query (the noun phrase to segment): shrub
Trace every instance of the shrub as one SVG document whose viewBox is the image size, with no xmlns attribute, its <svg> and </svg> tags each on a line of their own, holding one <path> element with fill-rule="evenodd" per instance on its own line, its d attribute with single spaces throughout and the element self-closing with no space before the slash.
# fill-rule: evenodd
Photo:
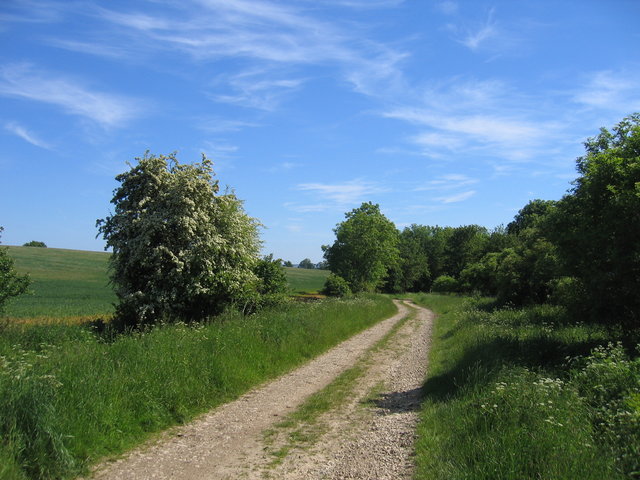
<svg viewBox="0 0 640 480">
<path fill-rule="evenodd" d="M 351 293 L 349 286 L 345 279 L 339 276 L 334 274 L 330 274 L 326 279 L 322 293 L 328 296 L 338 297 L 342 297 L 349 296 Z"/>
<path fill-rule="evenodd" d="M 457 280 L 451 276 L 445 275 L 441 275 L 435 280 L 432 286 L 432 292 L 445 293 L 458 292 L 459 288 L 459 284 Z"/>
<path fill-rule="evenodd" d="M 11 298 L 22 294 L 26 292 L 30 283 L 29 277 L 18 275 L 15 269 L 13 259 L 8 254 L 6 248 L 0 248 L 0 313 L 1 315 L 5 303 Z M 0 233 L 4 230 L 0 227 Z"/>
</svg>

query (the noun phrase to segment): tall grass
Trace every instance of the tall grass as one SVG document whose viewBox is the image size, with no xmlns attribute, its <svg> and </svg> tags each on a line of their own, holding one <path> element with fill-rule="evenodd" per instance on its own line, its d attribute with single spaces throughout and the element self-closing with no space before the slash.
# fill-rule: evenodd
<svg viewBox="0 0 640 480">
<path fill-rule="evenodd" d="M 150 331 L 110 337 L 96 334 L 85 327 L 64 325 L 15 326 L 4 331 L 0 341 L 0 478 L 64 478 L 80 473 L 101 457 L 119 453 L 146 439 L 151 433 L 191 419 L 197 414 L 236 397 L 251 387 L 276 376 L 313 357 L 353 334 L 392 314 L 396 309 L 388 298 L 379 296 L 338 301 L 330 300 L 314 304 L 294 304 L 248 317 L 230 313 L 208 324 L 195 326 L 177 325 L 160 327 Z"/>
<path fill-rule="evenodd" d="M 530 307 L 525 309 L 495 308 L 490 299 L 471 300 L 453 296 L 415 295 L 413 299 L 439 313 L 434 333 L 429 374 L 424 387 L 425 396 L 418 433 L 417 450 L 418 479 L 605 479 L 640 478 L 640 362 L 630 359 L 620 344 L 610 344 L 615 335 L 601 327 L 571 321 L 561 308 L 547 305 Z"/>
</svg>

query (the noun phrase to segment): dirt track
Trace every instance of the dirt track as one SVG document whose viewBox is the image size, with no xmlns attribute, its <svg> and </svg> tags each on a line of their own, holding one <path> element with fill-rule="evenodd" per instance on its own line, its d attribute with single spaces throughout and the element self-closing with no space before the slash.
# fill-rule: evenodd
<svg viewBox="0 0 640 480">
<path fill-rule="evenodd" d="M 411 478 L 413 441 L 422 384 L 426 370 L 432 313 L 425 309 L 396 302 L 399 310 L 396 315 L 355 336 L 301 367 L 206 414 L 190 424 L 174 429 L 155 442 L 132 452 L 119 460 L 100 465 L 92 478 L 101 480 L 174 479 L 182 480 L 255 478 L 296 479 L 393 479 Z M 341 373 L 357 363 L 363 371 L 355 380 L 346 399 L 315 421 L 312 440 L 292 446 L 288 429 L 280 426 L 267 442 L 265 434 L 297 408 L 311 395 L 323 389 Z M 414 310 L 416 314 L 407 320 L 381 347 L 371 348 Z M 274 453 L 288 442 L 287 453 L 275 458 Z"/>
</svg>

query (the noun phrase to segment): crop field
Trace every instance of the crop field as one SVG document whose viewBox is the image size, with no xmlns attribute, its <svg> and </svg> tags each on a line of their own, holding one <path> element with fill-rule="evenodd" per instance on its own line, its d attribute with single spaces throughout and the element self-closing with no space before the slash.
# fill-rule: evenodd
<svg viewBox="0 0 640 480">
<path fill-rule="evenodd" d="M 9 303 L 6 312 L 8 317 L 14 319 L 36 319 L 40 322 L 64 320 L 71 323 L 109 315 L 113 312 L 113 303 L 117 300 L 108 280 L 108 265 L 109 253 L 48 248 L 20 247 L 8 247 L 10 256 L 14 259 L 16 268 L 21 273 L 28 273 L 32 280 L 31 293 L 15 299 Z M 322 270 L 313 270 L 293 268 L 285 268 L 291 290 L 296 293 L 317 293 L 322 287 L 329 272 Z"/>
<path fill-rule="evenodd" d="M 45 248 L 23 247 L 9 247 L 9 255 L 14 259 L 16 268 L 21 273 L 28 273 L 32 279 L 31 293 L 20 297 L 9 303 L 6 313 L 10 318 L 24 319 L 31 318 L 45 319 L 81 317 L 85 318 L 111 314 L 114 310 L 112 305 L 116 298 L 109 284 L 107 273 L 109 253 Z"/>
<path fill-rule="evenodd" d="M 294 292 L 299 294 L 308 293 L 312 294 L 317 293 L 323 288 L 326 279 L 330 272 L 327 270 L 303 269 L 304 268 L 287 267 L 285 269 L 290 287 Z"/>
</svg>

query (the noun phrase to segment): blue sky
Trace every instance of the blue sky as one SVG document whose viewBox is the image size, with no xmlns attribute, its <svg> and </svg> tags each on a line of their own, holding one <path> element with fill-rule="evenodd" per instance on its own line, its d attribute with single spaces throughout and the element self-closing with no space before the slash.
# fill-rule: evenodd
<svg viewBox="0 0 640 480">
<path fill-rule="evenodd" d="M 264 251 L 295 263 L 306 257 L 321 261 L 321 245 L 333 242 L 333 229 L 349 210 L 368 200 L 380 204 L 384 213 L 400 228 L 411 224 L 440 225 L 480 224 L 491 228 L 508 222 L 531 198 L 559 199 L 575 177 L 575 158 L 583 152 L 582 141 L 640 108 L 640 2 L 633 0 L 507 0 L 503 1 L 375 0 L 58 0 L 1 0 L 0 15 L 0 225 L 5 227 L 1 243 L 14 245 L 37 239 L 52 247 L 101 250 L 105 243 L 96 237 L 95 221 L 108 215 L 116 175 L 147 150 L 157 154 L 177 151 L 181 162 L 199 161 L 202 152 L 214 161 L 218 180 L 234 189 L 250 215 L 262 220 Z"/>
</svg>

